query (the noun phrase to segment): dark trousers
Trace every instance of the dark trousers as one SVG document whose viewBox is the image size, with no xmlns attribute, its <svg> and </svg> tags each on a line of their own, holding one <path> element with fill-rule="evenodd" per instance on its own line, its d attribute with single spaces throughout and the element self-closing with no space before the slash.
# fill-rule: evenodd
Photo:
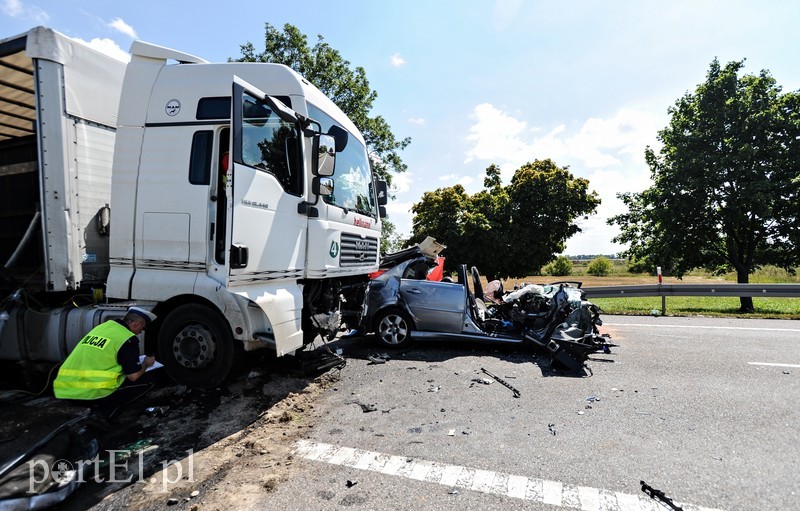
<svg viewBox="0 0 800 511">
<path fill-rule="evenodd" d="M 123 410 L 123 408 L 145 394 L 155 386 L 156 380 L 152 373 L 146 372 L 140 378 L 133 382 L 126 378 L 121 386 L 111 394 L 107 396 L 93 401 L 91 406 L 110 419 Z"/>
</svg>

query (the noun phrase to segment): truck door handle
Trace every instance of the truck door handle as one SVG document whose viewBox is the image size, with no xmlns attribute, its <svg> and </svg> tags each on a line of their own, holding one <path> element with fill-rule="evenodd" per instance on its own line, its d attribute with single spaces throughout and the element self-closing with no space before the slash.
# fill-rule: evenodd
<svg viewBox="0 0 800 511">
<path fill-rule="evenodd" d="M 245 268 L 248 263 L 248 247 L 245 245 L 232 244 L 230 250 L 230 266 L 232 269 Z"/>
<path fill-rule="evenodd" d="M 420 290 L 416 288 L 411 288 L 413 289 L 409 289 L 407 292 L 411 294 L 421 294 L 421 290 Z"/>
</svg>

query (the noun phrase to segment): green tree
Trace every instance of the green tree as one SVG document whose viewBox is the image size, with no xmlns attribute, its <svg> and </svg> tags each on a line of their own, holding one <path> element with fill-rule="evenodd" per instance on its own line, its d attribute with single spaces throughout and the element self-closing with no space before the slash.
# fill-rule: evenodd
<svg viewBox="0 0 800 511">
<path fill-rule="evenodd" d="M 265 22 L 265 49 L 258 53 L 251 42 L 241 45 L 242 57 L 235 60 L 241 62 L 268 62 L 284 64 L 301 74 L 330 98 L 354 123 L 362 133 L 366 141 L 372 167 L 379 177 L 391 183 L 391 172 L 403 172 L 407 168 L 398 152 L 410 144 L 410 137 L 398 141 L 384 117 L 370 114 L 378 93 L 370 88 L 364 67 L 351 68 L 351 63 L 327 43 L 320 34 L 315 46 L 309 46 L 307 37 L 296 26 L 285 24 L 282 32 Z"/>
<path fill-rule="evenodd" d="M 639 274 L 644 273 L 648 273 L 652 275 L 656 274 L 656 265 L 652 264 L 646 259 L 639 259 L 632 257 L 627 259 L 627 271 L 630 273 L 634 273 Z"/>
<path fill-rule="evenodd" d="M 740 283 L 747 283 L 752 272 L 762 265 L 771 264 L 790 270 L 800 262 L 798 202 L 799 183 L 794 179 L 800 172 L 800 99 L 797 92 L 783 94 L 767 70 L 755 75 L 739 76 L 744 62 L 731 62 L 722 67 L 715 58 L 704 81 L 691 93 L 687 93 L 669 109 L 670 123 L 657 135 L 663 146 L 658 155 L 649 146 L 645 153 L 653 184 L 642 192 L 619 195 L 630 211 L 609 219 L 609 224 L 619 225 L 622 231 L 615 241 L 631 244 L 627 255 L 662 266 L 666 271 L 679 277 L 692 268 L 705 268 L 719 273 L 734 270 Z M 752 298 L 741 297 L 741 311 L 753 311 Z"/>
<path fill-rule="evenodd" d="M 595 276 L 606 276 L 610 274 L 613 267 L 611 260 L 603 256 L 599 256 L 590 262 L 587 268 L 587 274 Z"/>
<path fill-rule="evenodd" d="M 396 231 L 395 225 L 384 220 L 382 226 L 380 250 L 383 254 L 389 253 L 402 249 L 404 241 Z"/>
<path fill-rule="evenodd" d="M 514 256 L 513 263 L 508 269 L 509 275 L 522 276 L 531 274 L 566 249 L 566 240 L 581 230 L 575 222 L 577 218 L 594 213 L 601 201 L 595 192 L 589 192 L 589 180 L 576 178 L 568 171 L 568 167 L 558 167 L 550 158 L 526 164 L 516 171 L 508 188 L 511 207 L 508 223 L 509 236 L 508 245 Z"/>
<path fill-rule="evenodd" d="M 589 192 L 587 180 L 573 177 L 565 168 L 558 167 L 551 160 L 537 161 L 522 166 L 515 173 L 509 186 L 502 186 L 498 167 L 494 164 L 488 168 L 483 190 L 470 197 L 461 185 L 436 190 L 423 195 L 422 201 L 411 207 L 414 214 L 411 242 L 418 242 L 430 235 L 446 245 L 447 265 L 451 270 L 455 264 L 465 263 L 476 266 L 489 278 L 502 278 L 510 276 L 526 276 L 532 274 L 564 249 L 566 239 L 580 230 L 573 222 L 577 217 L 594 212 L 600 201 L 595 192 Z"/>
<path fill-rule="evenodd" d="M 462 245 L 464 226 L 463 218 L 466 213 L 469 198 L 462 185 L 456 185 L 451 187 L 441 188 L 424 193 L 420 202 L 413 205 L 411 210 L 414 215 L 412 222 L 412 235 L 408 242 L 409 245 L 423 240 L 426 236 L 430 236 L 446 246 L 446 270 L 451 271 L 455 270 L 455 265 L 466 261 L 460 260 L 464 249 Z"/>
<path fill-rule="evenodd" d="M 565 256 L 558 256 L 555 260 L 547 264 L 542 270 L 545 274 L 552 276 L 568 276 L 572 274 L 573 269 L 573 265 L 570 259 Z"/>
</svg>

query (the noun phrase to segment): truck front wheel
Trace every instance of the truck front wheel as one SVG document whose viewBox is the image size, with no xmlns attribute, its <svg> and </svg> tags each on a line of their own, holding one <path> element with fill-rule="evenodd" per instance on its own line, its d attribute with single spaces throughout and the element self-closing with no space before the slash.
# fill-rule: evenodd
<svg viewBox="0 0 800 511">
<path fill-rule="evenodd" d="M 237 349 L 228 324 L 218 312 L 204 305 L 198 304 L 185 304 L 176 308 L 167 315 L 159 330 L 158 343 L 158 359 L 165 367 L 170 377 L 179 383 L 196 388 L 211 388 L 223 382 L 234 366 L 237 354 L 242 349 Z"/>
</svg>

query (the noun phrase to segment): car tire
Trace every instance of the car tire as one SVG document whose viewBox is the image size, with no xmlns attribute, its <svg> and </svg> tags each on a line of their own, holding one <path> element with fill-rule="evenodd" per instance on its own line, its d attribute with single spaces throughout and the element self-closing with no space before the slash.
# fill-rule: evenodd
<svg viewBox="0 0 800 511">
<path fill-rule="evenodd" d="M 242 358 L 243 347 L 240 342 L 234 340 L 228 324 L 216 310 L 201 304 L 184 304 L 171 311 L 166 317 L 159 330 L 158 341 L 158 360 L 163 363 L 169 376 L 178 383 L 191 387 L 205 389 L 212 388 L 222 383 Z"/>
<path fill-rule="evenodd" d="M 387 309 L 379 314 L 375 322 L 375 336 L 377 341 L 384 346 L 394 348 L 398 348 L 407 346 L 411 343 L 413 326 L 408 314 L 401 310 L 397 309 Z"/>
</svg>

